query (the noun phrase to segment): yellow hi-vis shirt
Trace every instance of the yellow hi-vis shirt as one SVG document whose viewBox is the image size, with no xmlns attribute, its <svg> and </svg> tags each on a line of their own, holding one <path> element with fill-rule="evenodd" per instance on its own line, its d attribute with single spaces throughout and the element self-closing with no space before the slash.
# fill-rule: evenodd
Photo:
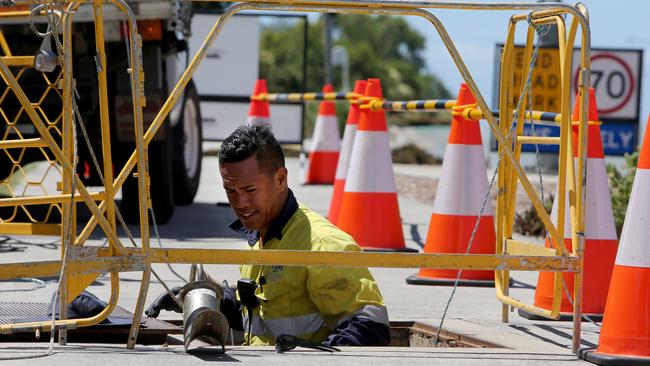
<svg viewBox="0 0 650 366">
<path fill-rule="evenodd" d="M 242 278 L 249 278 L 263 284 L 257 288 L 256 295 L 261 303 L 254 311 L 250 334 L 244 333 L 251 345 L 274 345 L 276 336 L 286 334 L 321 343 L 338 325 L 355 316 L 365 317 L 375 322 L 388 325 L 388 315 L 382 296 L 375 281 L 367 268 L 352 268 L 325 266 L 310 266 L 306 267 L 271 265 L 242 265 L 240 269 Z M 333 225 L 325 218 L 300 204 L 294 213 L 282 229 L 281 239 L 274 238 L 264 243 L 261 249 L 259 240 L 250 249 L 254 250 L 272 250 L 357 251 L 361 250 L 352 237 Z M 248 332 L 248 312 L 242 308 L 244 320 L 244 331 Z"/>
</svg>

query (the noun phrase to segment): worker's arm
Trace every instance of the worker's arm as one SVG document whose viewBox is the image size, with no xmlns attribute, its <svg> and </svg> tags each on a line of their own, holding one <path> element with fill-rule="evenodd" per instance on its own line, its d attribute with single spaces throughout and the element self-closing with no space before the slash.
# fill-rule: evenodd
<svg viewBox="0 0 650 366">
<path fill-rule="evenodd" d="M 153 301 L 145 312 L 146 317 L 150 317 L 157 318 L 161 310 L 173 311 L 181 314 L 182 310 L 167 291 L 165 291 L 157 296 L 157 298 Z M 170 290 L 174 295 L 178 295 L 181 290 L 182 286 L 178 286 L 170 289 Z"/>
<path fill-rule="evenodd" d="M 328 323 L 334 330 L 323 343 L 332 346 L 387 346 L 390 341 L 390 330 L 387 311 L 377 284 L 367 268 L 341 268 L 326 266 L 313 266 L 308 268 L 307 287 L 312 300 Z M 352 244 L 344 248 L 349 251 L 358 251 L 359 247 Z M 326 244 L 323 250 L 331 249 Z"/>
<path fill-rule="evenodd" d="M 390 326 L 364 317 L 352 317 L 339 325 L 328 337 L 323 343 L 329 346 L 387 346 L 390 342 Z"/>
</svg>

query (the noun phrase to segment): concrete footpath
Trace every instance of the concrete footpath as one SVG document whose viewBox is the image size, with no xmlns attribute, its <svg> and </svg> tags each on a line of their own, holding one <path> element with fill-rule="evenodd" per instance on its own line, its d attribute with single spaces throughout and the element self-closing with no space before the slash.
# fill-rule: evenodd
<svg viewBox="0 0 650 366">
<path fill-rule="evenodd" d="M 467 336 L 497 344 L 503 348 L 409 348 L 401 347 L 379 348 L 343 348 L 342 352 L 333 354 L 309 350 L 297 350 L 277 355 L 272 347 L 229 346 L 224 356 L 211 349 L 193 354 L 185 354 L 181 343 L 171 340 L 165 345 L 139 345 L 133 350 L 127 350 L 124 344 L 89 344 L 71 343 L 66 346 L 55 346 L 55 354 L 45 358 L 11 362 L 11 364 L 33 364 L 66 365 L 87 364 L 100 365 L 183 364 L 209 362 L 233 362 L 249 364 L 282 365 L 336 364 L 371 365 L 419 364 L 436 365 L 528 365 L 588 364 L 571 354 L 572 322 L 530 321 L 511 311 L 509 323 L 501 322 L 501 303 L 496 300 L 494 288 L 458 287 L 447 313 L 444 329 Z M 245 242 L 226 227 L 234 218 L 228 206 L 217 204 L 228 202 L 223 191 L 216 157 L 205 157 L 203 163 L 202 182 L 194 205 L 176 208 L 176 212 L 169 224 L 159 226 L 162 245 L 166 247 L 187 248 L 243 248 Z M 417 321 L 437 327 L 453 288 L 407 285 L 404 280 L 417 270 L 373 268 L 372 272 L 379 284 L 387 305 L 391 321 Z M 12 237 L 0 242 L 0 263 L 57 259 L 61 253 L 57 237 Z M 432 206 L 409 197 L 399 197 L 407 246 L 421 250 L 425 240 Z M 16 301 L 49 302 L 56 285 L 56 279 L 52 279 L 41 286 L 26 280 L 0 282 L 0 303 Z M 332 186 L 302 186 L 298 184 L 299 162 L 291 157 L 287 162 L 290 176 L 290 186 L 300 201 L 320 213 L 327 214 Z M 512 296 L 528 303 L 533 302 L 537 273 L 513 272 Z M 119 306 L 133 311 L 140 284 L 140 273 L 122 273 L 121 277 Z M 47 350 L 47 343 L 2 343 L 0 335 L 0 358 L 33 354 Z M 238 267 L 210 265 L 208 269 L 212 276 L 234 284 L 239 277 Z M 440 170 L 436 168 L 395 166 L 397 174 L 436 178 Z M 583 347 L 596 347 L 598 338 L 598 327 L 583 321 Z M 103 299 L 108 298 L 110 288 L 109 277 L 103 274 L 88 289 Z M 170 287 L 183 284 L 162 264 L 154 267 Z M 158 282 L 152 280 L 146 305 L 164 290 Z M 88 245 L 101 245 L 105 239 L 97 230 Z M 173 265 L 174 269 L 185 277 L 189 271 L 189 265 Z M 163 312 L 161 319 L 180 319 L 180 314 Z M 153 228 L 150 245 L 159 246 Z M 132 232 L 139 233 L 138 227 L 132 226 Z"/>
</svg>

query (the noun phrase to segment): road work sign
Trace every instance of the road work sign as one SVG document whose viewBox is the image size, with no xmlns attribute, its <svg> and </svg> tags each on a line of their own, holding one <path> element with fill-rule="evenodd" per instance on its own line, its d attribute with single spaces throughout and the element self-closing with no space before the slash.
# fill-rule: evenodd
<svg viewBox="0 0 650 366">
<path fill-rule="evenodd" d="M 536 64 L 533 70 L 531 80 L 531 86 L 533 91 L 532 104 L 534 110 L 553 112 L 559 113 L 561 110 L 561 93 L 560 62 L 559 51 L 555 48 L 540 48 L 539 51 Z M 515 56 L 514 74 L 512 79 L 515 92 L 513 98 L 512 104 L 517 106 L 517 100 L 520 93 L 520 88 L 522 81 L 522 69 L 528 70 L 523 67 L 524 61 L 524 47 L 516 47 L 514 52 Z M 524 78 L 528 75 L 524 73 Z"/>
<path fill-rule="evenodd" d="M 604 151 L 608 155 L 620 155 L 634 152 L 638 142 L 638 127 L 639 121 L 642 60 L 642 50 L 622 49 L 592 49 L 591 58 L 591 85 L 595 88 L 599 117 L 603 123 L 601 127 Z M 532 71 L 531 86 L 533 91 L 532 109 L 560 113 L 561 101 L 560 58 L 558 48 L 540 48 L 536 63 Z M 524 66 L 524 46 L 516 46 L 514 52 L 515 68 L 512 79 L 514 90 L 512 105 L 516 105 L 519 96 L 522 76 L 522 70 L 527 70 Z M 580 51 L 575 49 L 572 56 L 571 86 L 572 90 L 571 107 L 572 112 L 578 87 L 578 77 L 580 61 Z M 537 125 L 534 133 L 539 136 L 559 136 L 559 127 Z M 545 152 L 557 152 L 557 146 L 540 145 L 539 150 Z M 498 74 L 495 80 L 495 107 L 498 94 Z M 524 145 L 522 151 L 535 151 L 534 145 Z M 523 134 L 532 135 L 532 128 L 527 126 Z M 500 55 L 502 45 L 497 45 L 497 55 Z M 497 56 L 497 66 L 500 61 Z M 495 149 L 496 143 L 491 145 Z"/>
</svg>

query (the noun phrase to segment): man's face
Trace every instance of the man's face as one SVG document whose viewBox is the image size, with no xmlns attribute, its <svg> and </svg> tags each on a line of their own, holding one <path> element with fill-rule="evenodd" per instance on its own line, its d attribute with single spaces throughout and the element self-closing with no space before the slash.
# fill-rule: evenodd
<svg viewBox="0 0 650 366">
<path fill-rule="evenodd" d="M 287 189 L 287 168 L 279 168 L 271 175 L 259 167 L 257 159 L 253 156 L 241 162 L 227 163 L 220 164 L 220 172 L 223 180 L 223 184 L 231 207 L 240 221 L 248 230 L 265 231 L 273 219 L 279 214 L 283 207 Z"/>
</svg>

